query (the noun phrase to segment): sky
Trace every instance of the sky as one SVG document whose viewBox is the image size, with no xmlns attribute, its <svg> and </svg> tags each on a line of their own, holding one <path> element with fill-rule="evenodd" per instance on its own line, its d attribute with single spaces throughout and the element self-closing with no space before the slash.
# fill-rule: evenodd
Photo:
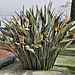
<svg viewBox="0 0 75 75">
<path fill-rule="evenodd" d="M 24 4 L 25 9 L 28 9 L 33 6 L 32 5 L 34 6 L 37 5 L 39 6 L 39 8 L 44 6 L 45 3 L 47 6 L 50 0 L 5 0 L 0 0 L 0 15 L 10 15 L 14 14 L 15 9 L 18 13 L 22 8 Z M 56 8 L 55 12 L 56 11 L 57 13 L 57 10 L 60 10 L 60 6 L 65 4 L 67 2 L 65 1 L 70 1 L 72 0 L 51 0 L 52 1 L 53 1 L 53 8 Z"/>
</svg>

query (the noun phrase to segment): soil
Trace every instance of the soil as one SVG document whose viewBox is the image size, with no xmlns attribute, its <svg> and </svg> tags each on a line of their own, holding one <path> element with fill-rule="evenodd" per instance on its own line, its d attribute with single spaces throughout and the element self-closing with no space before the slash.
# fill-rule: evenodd
<svg viewBox="0 0 75 75">
<path fill-rule="evenodd" d="M 7 57 L 13 53 L 0 49 L 0 60 L 1 60 Z M 1 47 L 0 46 L 0 48 L 1 48 Z"/>
</svg>

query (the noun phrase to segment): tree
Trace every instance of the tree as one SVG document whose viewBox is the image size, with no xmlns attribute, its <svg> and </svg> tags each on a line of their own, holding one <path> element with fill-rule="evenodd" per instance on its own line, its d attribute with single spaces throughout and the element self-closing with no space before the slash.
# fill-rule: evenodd
<svg viewBox="0 0 75 75">
<path fill-rule="evenodd" d="M 72 0 L 71 11 L 71 19 L 75 20 L 75 0 Z"/>
</svg>

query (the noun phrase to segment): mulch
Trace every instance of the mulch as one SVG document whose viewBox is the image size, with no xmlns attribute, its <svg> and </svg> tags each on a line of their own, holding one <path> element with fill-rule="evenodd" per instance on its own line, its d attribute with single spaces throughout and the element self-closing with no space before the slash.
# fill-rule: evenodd
<svg viewBox="0 0 75 75">
<path fill-rule="evenodd" d="M 5 50 L 0 49 L 0 60 L 1 60 L 11 55 L 12 53 Z M 1 49 L 1 45 L 0 47 Z"/>
</svg>

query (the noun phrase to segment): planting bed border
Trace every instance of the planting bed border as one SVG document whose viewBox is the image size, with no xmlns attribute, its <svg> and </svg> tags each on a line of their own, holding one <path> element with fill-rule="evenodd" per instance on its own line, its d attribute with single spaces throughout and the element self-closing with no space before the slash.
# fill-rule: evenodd
<svg viewBox="0 0 75 75">
<path fill-rule="evenodd" d="M 0 61 L 0 69 L 1 69 L 10 64 L 14 62 L 16 58 L 14 54 L 11 55 L 1 60 Z"/>
</svg>

